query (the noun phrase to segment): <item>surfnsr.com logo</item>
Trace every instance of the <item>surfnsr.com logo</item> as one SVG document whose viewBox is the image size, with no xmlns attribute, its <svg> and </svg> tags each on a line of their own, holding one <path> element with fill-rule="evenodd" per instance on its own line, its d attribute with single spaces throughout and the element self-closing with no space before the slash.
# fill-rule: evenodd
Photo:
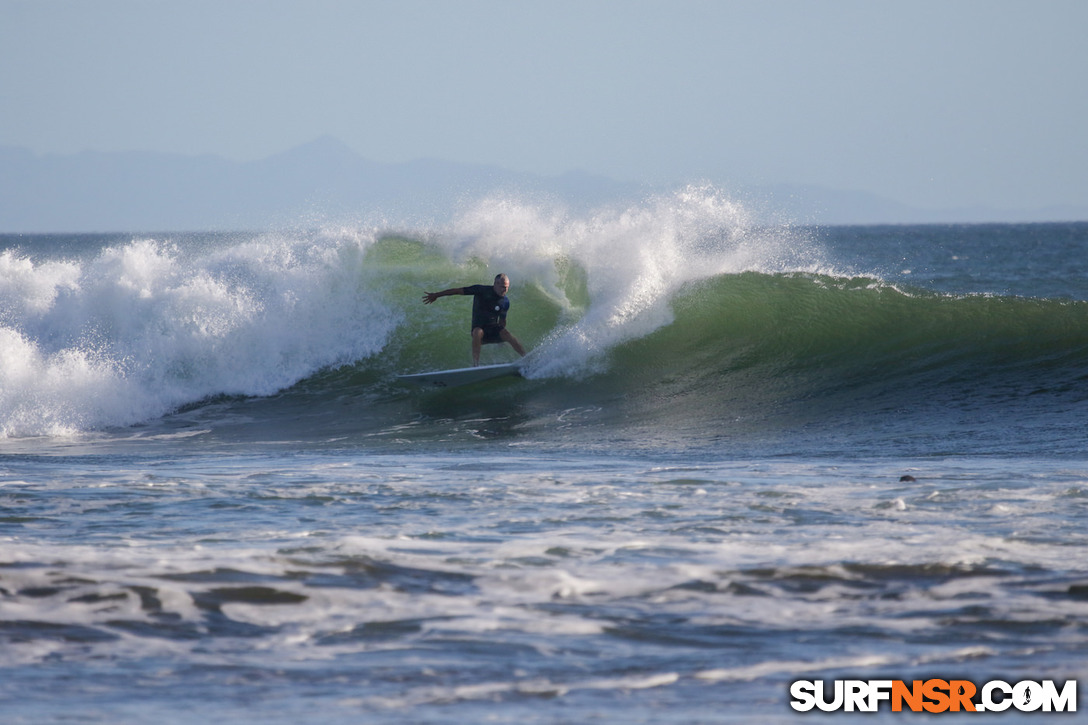
<svg viewBox="0 0 1088 725">
<path fill-rule="evenodd" d="M 796 711 L 807 712 L 816 709 L 821 711 L 876 712 L 886 702 L 894 713 L 904 711 L 933 713 L 956 712 L 1003 712 L 1011 708 L 1023 712 L 1075 712 L 1077 708 L 1077 680 L 1068 680 L 1060 688 L 1053 680 L 1023 681 L 1012 684 L 999 680 L 988 681 L 980 687 L 967 680 L 927 679 L 908 682 L 901 680 L 834 680 L 832 688 L 825 687 L 825 681 L 797 680 L 790 686 L 791 706 Z"/>
</svg>

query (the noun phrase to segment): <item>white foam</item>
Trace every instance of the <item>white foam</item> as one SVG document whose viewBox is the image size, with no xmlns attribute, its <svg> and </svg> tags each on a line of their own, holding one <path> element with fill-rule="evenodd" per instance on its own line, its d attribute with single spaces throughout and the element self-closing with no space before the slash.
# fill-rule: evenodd
<svg viewBox="0 0 1088 725">
<path fill-rule="evenodd" d="M 784 674 L 794 676 L 810 672 L 823 672 L 836 669 L 851 669 L 862 670 L 886 666 L 898 663 L 900 659 L 882 655 L 863 655 L 852 657 L 834 658 L 812 661 L 771 661 L 755 664 L 747 664 L 743 667 L 719 668 L 697 672 L 694 677 L 698 679 L 714 682 L 721 681 L 752 681 L 765 677 Z"/>
<path fill-rule="evenodd" d="M 319 234 L 269 235 L 206 249 L 182 249 L 167 240 L 140 239 L 100 250 L 91 260 L 39 260 L 5 251 L 0 260 L 0 436 L 58 435 L 108 426 L 124 425 L 157 417 L 178 406 L 217 394 L 263 395 L 273 393 L 326 366 L 353 362 L 380 351 L 399 318 L 380 302 L 380 281 L 369 277 L 362 261 L 372 234 L 328 235 Z"/>
<path fill-rule="evenodd" d="M 692 186 L 671 194 L 663 194 L 631 206 L 602 209 L 582 217 L 571 217 L 560 211 L 522 203 L 503 197 L 488 198 L 464 213 L 455 223 L 448 243 L 456 259 L 481 258 L 493 265 L 535 280 L 560 303 L 570 304 L 560 287 L 556 259 L 570 259 L 585 270 L 591 303 L 572 323 L 555 333 L 528 364 L 528 376 L 578 375 L 598 368 L 602 354 L 617 344 L 648 334 L 673 320 L 668 301 L 684 285 L 725 273 L 813 269 L 814 251 L 812 243 L 785 229 L 758 229 L 744 207 L 713 187 Z"/>
<path fill-rule="evenodd" d="M 395 709 L 431 704 L 492 699 L 513 693 L 535 696 L 561 697 L 578 690 L 607 690 L 625 692 L 663 687 L 673 685 L 681 679 L 678 673 L 667 672 L 655 674 L 593 679 L 560 683 L 547 678 L 528 678 L 511 681 L 490 681 L 450 687 L 436 686 L 411 687 L 398 697 L 375 697 L 346 701 L 342 704 Z"/>
</svg>

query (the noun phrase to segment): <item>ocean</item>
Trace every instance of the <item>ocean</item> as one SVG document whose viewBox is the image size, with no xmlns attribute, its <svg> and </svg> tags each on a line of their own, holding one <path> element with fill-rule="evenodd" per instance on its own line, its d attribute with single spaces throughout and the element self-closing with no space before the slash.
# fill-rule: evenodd
<svg viewBox="0 0 1088 725">
<path fill-rule="evenodd" d="M 452 219 L 315 225 L 258 232 L 0 236 L 0 707 L 3 723 L 787 723 L 861 717 L 870 723 L 929 720 L 883 703 L 874 714 L 801 712 L 793 708 L 792 682 L 852 680 L 1086 681 L 1088 669 L 1088 223 L 819 227 L 757 221 L 744 204 L 713 188 L 693 187 L 619 206 L 577 211 L 501 195 L 468 202 Z M 453 296 L 424 306 L 424 292 L 491 281 L 499 271 L 511 276 L 509 327 L 529 349 L 522 377 L 435 391 L 402 384 L 397 374 L 469 365 L 469 298 Z M 1055 717 L 1017 706 L 988 718 L 1016 723 Z M 514 360 L 509 346 L 487 346 L 483 363 Z M 947 712 L 941 722 L 985 721 L 985 714 Z"/>
</svg>

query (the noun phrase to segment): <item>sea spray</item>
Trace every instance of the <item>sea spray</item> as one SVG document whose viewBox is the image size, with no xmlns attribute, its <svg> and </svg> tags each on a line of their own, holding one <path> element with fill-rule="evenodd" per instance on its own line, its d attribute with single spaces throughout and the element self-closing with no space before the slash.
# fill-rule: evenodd
<svg viewBox="0 0 1088 725">
<path fill-rule="evenodd" d="M 450 237 L 451 252 L 459 259 L 479 256 L 489 259 L 496 270 L 508 266 L 533 279 L 570 310 L 569 323 L 552 331 L 529 365 L 529 376 L 582 375 L 603 370 L 605 353 L 621 342 L 642 337 L 673 321 L 669 300 L 685 285 L 722 274 L 756 270 L 764 272 L 822 268 L 822 253 L 812 239 L 802 232 L 785 227 L 757 227 L 746 208 L 711 186 L 690 186 L 673 193 L 654 196 L 638 204 L 599 209 L 582 216 L 570 216 L 559 210 L 523 204 L 505 197 L 493 197 L 480 202 L 455 222 Z M 564 297 L 564 281 L 558 273 L 573 269 L 583 272 L 589 303 L 580 307 Z"/>
</svg>

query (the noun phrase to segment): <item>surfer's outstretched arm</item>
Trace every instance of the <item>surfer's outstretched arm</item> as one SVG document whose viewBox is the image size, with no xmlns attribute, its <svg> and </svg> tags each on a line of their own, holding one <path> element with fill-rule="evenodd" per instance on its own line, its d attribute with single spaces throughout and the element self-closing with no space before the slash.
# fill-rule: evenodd
<svg viewBox="0 0 1088 725">
<path fill-rule="evenodd" d="M 451 288 L 438 292 L 426 292 L 422 299 L 425 304 L 431 304 L 440 297 L 455 295 L 464 295 L 464 288 Z"/>
</svg>

